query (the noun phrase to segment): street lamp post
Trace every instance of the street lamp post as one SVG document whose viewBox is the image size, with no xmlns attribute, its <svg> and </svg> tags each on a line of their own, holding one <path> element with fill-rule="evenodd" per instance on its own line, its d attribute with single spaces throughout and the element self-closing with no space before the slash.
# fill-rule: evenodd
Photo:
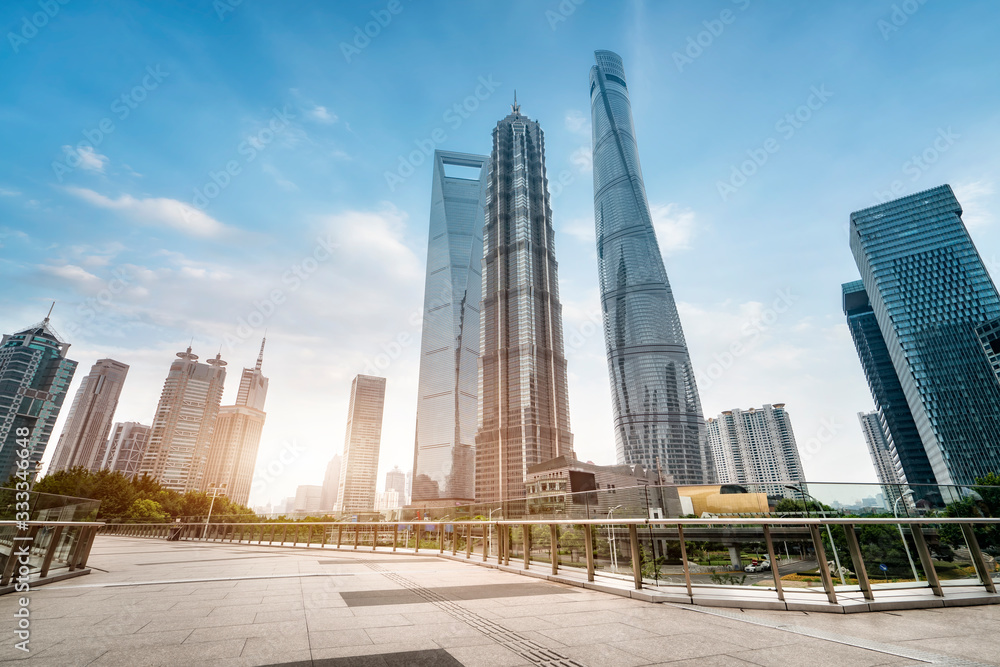
<svg viewBox="0 0 1000 667">
<path fill-rule="evenodd" d="M 903 543 L 904 549 L 907 556 L 912 573 L 916 582 L 920 581 L 918 574 L 902 529 L 901 525 L 897 524 L 901 539 Z M 899 501 L 904 497 L 913 495 L 913 490 L 908 490 L 901 493 L 893 503 L 893 512 L 894 518 L 898 518 L 897 511 Z"/>
<path fill-rule="evenodd" d="M 212 499 L 209 512 L 205 522 L 202 539 L 206 539 L 209 524 L 213 508 L 214 508 L 214 501 L 217 496 L 227 488 L 227 484 L 223 484 L 217 487 L 213 482 L 209 487 L 212 494 Z"/>
<path fill-rule="evenodd" d="M 826 528 L 833 553 L 836 566 L 842 585 L 846 585 L 846 581 L 840 564 L 839 557 L 833 538 L 832 531 L 829 524 L 826 524 Z M 822 519 L 826 518 L 822 503 L 810 494 L 807 494 L 800 486 L 794 485 L 785 485 L 785 488 L 797 491 L 802 494 L 804 506 L 808 517 L 808 506 L 805 500 L 806 495 L 817 503 Z"/>
<path fill-rule="evenodd" d="M 612 572 L 617 573 L 617 558 L 615 546 L 615 537 L 610 522 L 614 511 L 624 506 L 623 505 L 619 505 L 610 509 L 608 513 L 608 518 L 609 524 L 608 526 L 609 542 L 611 549 Z"/>
</svg>

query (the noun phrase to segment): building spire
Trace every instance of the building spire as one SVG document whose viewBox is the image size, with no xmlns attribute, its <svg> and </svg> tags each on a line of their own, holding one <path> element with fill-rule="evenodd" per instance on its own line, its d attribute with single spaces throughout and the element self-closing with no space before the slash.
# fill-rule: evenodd
<svg viewBox="0 0 1000 667">
<path fill-rule="evenodd" d="M 54 309 L 55 301 L 53 301 L 48 312 L 48 313 L 44 319 L 44 323 L 48 323 L 50 321 L 50 317 L 53 310 Z"/>
<path fill-rule="evenodd" d="M 517 114 L 515 115 L 520 115 L 520 106 L 517 102 L 516 93 L 516 88 L 514 91 L 514 101 L 512 105 L 512 113 Z"/>
<path fill-rule="evenodd" d="M 259 354 L 256 363 L 255 370 L 259 372 L 261 370 L 264 347 L 266 342 L 266 330 L 265 335 L 262 339 L 262 342 Z"/>
</svg>

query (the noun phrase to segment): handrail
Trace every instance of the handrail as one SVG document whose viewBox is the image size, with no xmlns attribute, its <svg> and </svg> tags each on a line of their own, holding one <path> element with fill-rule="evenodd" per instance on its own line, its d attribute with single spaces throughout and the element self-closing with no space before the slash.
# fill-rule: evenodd
<svg viewBox="0 0 1000 667">
<path fill-rule="evenodd" d="M 33 582 L 46 579 L 58 552 L 65 553 L 57 562 L 64 563 L 71 575 L 89 573 L 86 567 L 94 540 L 99 530 L 107 526 L 106 522 L 62 521 L 19 521 L 1 520 L 0 530 L 6 529 L 11 536 L 9 553 L 0 555 L 0 587 L 8 587 L 14 579 L 19 585 L 25 582 L 32 583 L 31 576 L 37 574 L 39 578 Z M 19 589 L 19 586 L 10 586 L 11 590 Z"/>
<path fill-rule="evenodd" d="M 897 518 L 885 517 L 864 518 L 860 517 L 758 518 L 731 518 L 705 518 L 701 519 L 685 518 L 645 519 L 639 518 L 623 519 L 553 519 L 435 520 L 410 520 L 367 522 L 323 521 L 269 521 L 247 522 L 161 522 L 147 523 L 139 522 L 117 523 L 96 522 L 100 525 L 135 526 L 249 526 L 272 525 L 303 526 L 330 525 L 337 526 L 445 525 L 655 525 L 824 525 L 885 524 L 889 525 L 906 524 L 932 525 L 937 524 L 961 524 L 965 523 L 986 524 L 1000 523 L 1000 518 L 986 517 L 901 517 Z M 81 525 L 81 521 L 72 525 Z"/>
</svg>

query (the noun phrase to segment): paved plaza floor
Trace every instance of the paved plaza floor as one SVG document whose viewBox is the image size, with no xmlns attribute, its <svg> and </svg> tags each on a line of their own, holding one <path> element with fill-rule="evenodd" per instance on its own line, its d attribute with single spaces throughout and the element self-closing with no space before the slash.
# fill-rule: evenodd
<svg viewBox="0 0 1000 667">
<path fill-rule="evenodd" d="M 603 667 L 665 664 L 676 665 L 957 665 L 1000 664 L 1000 605 L 846 614 L 724 609 L 650 603 L 440 558 L 432 554 L 407 555 L 214 543 L 183 542 L 98 536 L 90 560 L 93 573 L 30 591 L 30 654 L 15 649 L 14 618 L 19 595 L 0 596 L 0 614 L 9 630 L 0 649 L 0 661 L 52 666 L 253 665 L 505 667 L 519 665 L 580 665 Z"/>
</svg>

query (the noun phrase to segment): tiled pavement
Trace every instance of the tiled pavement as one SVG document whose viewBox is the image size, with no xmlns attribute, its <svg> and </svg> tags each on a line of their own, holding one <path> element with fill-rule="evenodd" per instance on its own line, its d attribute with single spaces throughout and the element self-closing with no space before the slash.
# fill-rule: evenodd
<svg viewBox="0 0 1000 667">
<path fill-rule="evenodd" d="M 0 597 L 0 617 L 8 619 L 0 661 L 24 661 L 32 665 L 181 665 L 185 667 L 281 664 L 339 666 L 457 665 L 495 667 L 522 665 L 586 665 L 602 667 L 641 665 L 811 665 L 1000 664 L 1000 605 L 854 614 L 719 610 L 644 602 L 423 555 L 417 556 L 211 543 L 176 543 L 135 538 L 99 537 L 90 560 L 94 573 L 31 591 L 31 653 L 15 650 L 13 613 L 17 606 L 16 595 Z"/>
</svg>

